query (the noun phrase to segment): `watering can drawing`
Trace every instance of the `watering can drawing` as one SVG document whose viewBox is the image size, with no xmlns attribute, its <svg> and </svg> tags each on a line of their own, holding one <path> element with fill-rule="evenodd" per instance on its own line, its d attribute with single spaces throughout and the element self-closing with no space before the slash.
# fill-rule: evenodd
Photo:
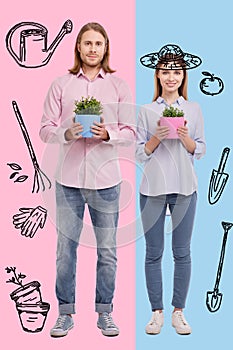
<svg viewBox="0 0 233 350">
<path fill-rule="evenodd" d="M 48 36 L 48 30 L 42 25 L 38 23 L 32 22 L 22 22 L 17 24 L 9 30 L 6 36 L 6 45 L 7 49 L 11 55 L 18 64 L 23 67 L 30 68 L 35 68 L 43 66 L 47 64 L 51 58 L 55 50 L 65 35 L 72 31 L 73 25 L 71 21 L 67 20 L 63 25 L 61 29 L 49 47 L 47 42 Z M 17 51 L 16 46 L 18 47 L 18 53 L 14 51 Z M 15 45 L 15 38 L 16 37 L 17 42 Z"/>
</svg>

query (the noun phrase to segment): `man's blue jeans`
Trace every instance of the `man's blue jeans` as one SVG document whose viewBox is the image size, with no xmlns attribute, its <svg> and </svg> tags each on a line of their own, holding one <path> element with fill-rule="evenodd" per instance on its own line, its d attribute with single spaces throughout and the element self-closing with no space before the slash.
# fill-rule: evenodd
<svg viewBox="0 0 233 350">
<path fill-rule="evenodd" d="M 80 235 L 83 227 L 83 220 L 85 205 L 87 203 L 96 239 L 98 260 L 97 261 L 95 311 L 100 313 L 103 312 L 111 312 L 113 307 L 112 301 L 115 288 L 116 264 L 117 260 L 116 253 L 116 234 L 118 221 L 120 185 L 98 190 L 82 189 L 69 187 L 56 183 L 57 226 L 58 241 L 57 242 L 57 264 L 56 293 L 59 304 L 59 310 L 60 314 L 71 314 L 75 313 L 75 298 L 76 276 L 77 248 L 79 244 Z"/>
<path fill-rule="evenodd" d="M 141 216 L 146 242 L 146 250 L 145 269 L 147 288 L 149 298 L 152 310 L 158 310 L 163 309 L 163 305 L 162 294 L 163 290 L 162 283 L 162 274 L 161 265 L 164 247 L 164 228 L 167 204 L 170 210 L 172 223 L 172 246 L 174 262 L 174 271 L 173 294 L 172 305 L 177 308 L 184 308 L 189 286 L 191 271 L 191 263 L 190 246 L 194 220 L 197 196 L 195 191 L 192 195 L 188 196 L 172 194 L 157 196 L 148 196 L 140 195 Z"/>
</svg>

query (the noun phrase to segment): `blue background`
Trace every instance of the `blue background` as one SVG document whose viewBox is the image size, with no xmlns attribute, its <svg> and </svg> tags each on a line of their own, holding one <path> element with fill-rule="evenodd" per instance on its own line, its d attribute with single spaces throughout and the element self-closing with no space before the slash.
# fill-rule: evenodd
<svg viewBox="0 0 233 350">
<path fill-rule="evenodd" d="M 222 221 L 233 222 L 233 210 L 231 202 L 233 190 L 233 170 L 232 125 L 233 112 L 231 108 L 233 97 L 233 79 L 232 60 L 233 56 L 232 41 L 232 7 L 230 1 L 224 0 L 220 2 L 199 0 L 195 2 L 182 1 L 176 2 L 169 0 L 162 3 L 155 0 L 148 1 L 136 0 L 136 55 L 137 59 L 136 74 L 136 99 L 138 106 L 151 102 L 153 94 L 153 70 L 142 66 L 139 61 L 140 57 L 148 53 L 158 51 L 163 46 L 170 43 L 179 45 L 186 52 L 194 54 L 202 58 L 202 64 L 198 68 L 189 71 L 189 100 L 197 101 L 200 105 L 204 116 L 207 152 L 204 158 L 194 162 L 199 181 L 198 205 L 192 242 L 192 277 L 185 311 L 185 315 L 194 332 L 189 336 L 183 336 L 177 335 L 171 325 L 171 315 L 173 308 L 171 304 L 173 284 L 173 262 L 171 248 L 171 234 L 166 232 L 165 247 L 163 262 L 164 301 L 165 323 L 160 334 L 156 336 L 146 335 L 144 329 L 151 316 L 150 304 L 147 297 L 144 273 L 144 263 L 145 247 L 140 220 L 137 220 L 136 265 L 136 349 L 145 350 L 160 346 L 165 350 L 170 346 L 174 349 L 198 349 L 207 346 L 213 350 L 223 346 L 224 350 L 232 348 L 232 298 L 233 278 L 232 269 L 233 229 L 229 232 L 223 269 L 220 285 L 220 290 L 223 294 L 223 300 L 220 310 L 215 313 L 211 313 L 206 309 L 205 300 L 207 290 L 213 290 L 215 281 L 223 235 Z M 227 145 L 231 150 L 226 166 L 225 171 L 231 175 L 220 199 L 216 204 L 210 205 L 207 198 L 209 182 L 212 169 L 217 169 L 222 151 Z M 208 71 L 221 78 L 224 82 L 224 90 L 221 94 L 214 96 L 209 96 L 202 93 L 199 87 L 199 82 L 204 78 L 201 71 Z M 141 178 L 141 172 L 138 167 L 137 174 L 137 187 L 138 191 Z M 140 212 L 137 205 L 137 218 Z"/>
</svg>

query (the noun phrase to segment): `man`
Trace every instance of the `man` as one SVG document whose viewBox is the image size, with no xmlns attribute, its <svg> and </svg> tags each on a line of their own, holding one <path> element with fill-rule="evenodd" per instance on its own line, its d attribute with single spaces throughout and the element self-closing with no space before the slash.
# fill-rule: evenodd
<svg viewBox="0 0 233 350">
<path fill-rule="evenodd" d="M 135 134 L 130 92 L 125 82 L 111 73 L 115 72 L 109 67 L 109 39 L 103 27 L 97 23 L 88 23 L 82 27 L 77 37 L 75 48 L 75 60 L 74 67 L 64 76 L 57 78 L 52 84 L 48 92 L 44 105 L 44 112 L 41 124 L 40 137 L 45 142 L 60 143 L 60 155 L 56 175 L 56 201 L 58 241 L 57 246 L 57 264 L 56 293 L 59 305 L 59 316 L 55 325 L 51 330 L 50 335 L 54 337 L 65 336 L 74 325 L 72 316 L 75 312 L 75 299 L 76 253 L 82 228 L 85 202 L 88 206 L 97 243 L 97 268 L 95 309 L 98 314 L 97 326 L 101 329 L 103 335 L 114 336 L 119 334 L 119 328 L 114 324 L 111 314 L 113 307 L 112 301 L 115 287 L 116 263 L 116 233 L 118 220 L 120 184 L 121 180 L 119 165 L 117 157 L 117 145 L 130 145 L 134 139 Z M 74 101 L 89 96 L 93 96 L 103 104 L 103 116 L 100 122 L 95 122 L 91 130 L 94 136 L 88 139 L 81 136 L 82 124 L 74 122 Z"/>
</svg>

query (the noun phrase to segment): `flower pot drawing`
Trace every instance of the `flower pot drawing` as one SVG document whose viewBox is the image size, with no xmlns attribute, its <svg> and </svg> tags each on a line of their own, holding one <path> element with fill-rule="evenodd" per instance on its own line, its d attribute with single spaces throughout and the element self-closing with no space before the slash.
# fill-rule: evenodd
<svg viewBox="0 0 233 350">
<path fill-rule="evenodd" d="M 16 267 L 6 267 L 5 271 L 9 274 L 12 272 L 13 276 L 7 280 L 7 283 L 11 283 L 21 286 L 10 294 L 11 300 L 15 301 L 16 307 L 20 320 L 21 325 L 24 331 L 29 332 L 39 332 L 43 329 L 47 316 L 47 314 L 50 308 L 50 304 L 42 301 L 41 293 L 40 288 L 41 284 L 37 281 L 33 281 L 23 285 L 23 281 L 26 276 L 25 274 L 19 273 L 16 272 Z"/>
<path fill-rule="evenodd" d="M 184 117 L 160 117 L 160 126 L 165 126 L 169 127 L 169 131 L 170 129 L 168 136 L 165 138 L 170 139 L 175 139 L 179 138 L 177 131 L 178 127 L 184 126 Z"/>
<path fill-rule="evenodd" d="M 17 309 L 21 325 L 24 331 L 34 333 L 42 331 L 43 328 L 45 323 L 50 306 L 49 304 L 45 302 L 41 302 L 40 304 L 16 304 L 16 309 Z"/>
<path fill-rule="evenodd" d="M 40 283 L 37 281 L 32 281 L 20 287 L 14 291 L 10 294 L 11 299 L 15 301 L 18 304 L 38 304 L 42 302 L 42 299 L 40 289 Z"/>
<path fill-rule="evenodd" d="M 80 134 L 85 138 L 92 138 L 93 136 L 93 134 L 90 129 L 94 122 L 100 122 L 100 117 L 99 115 L 77 114 L 75 116 L 75 122 L 79 122 L 83 127 L 83 132 Z"/>
</svg>

